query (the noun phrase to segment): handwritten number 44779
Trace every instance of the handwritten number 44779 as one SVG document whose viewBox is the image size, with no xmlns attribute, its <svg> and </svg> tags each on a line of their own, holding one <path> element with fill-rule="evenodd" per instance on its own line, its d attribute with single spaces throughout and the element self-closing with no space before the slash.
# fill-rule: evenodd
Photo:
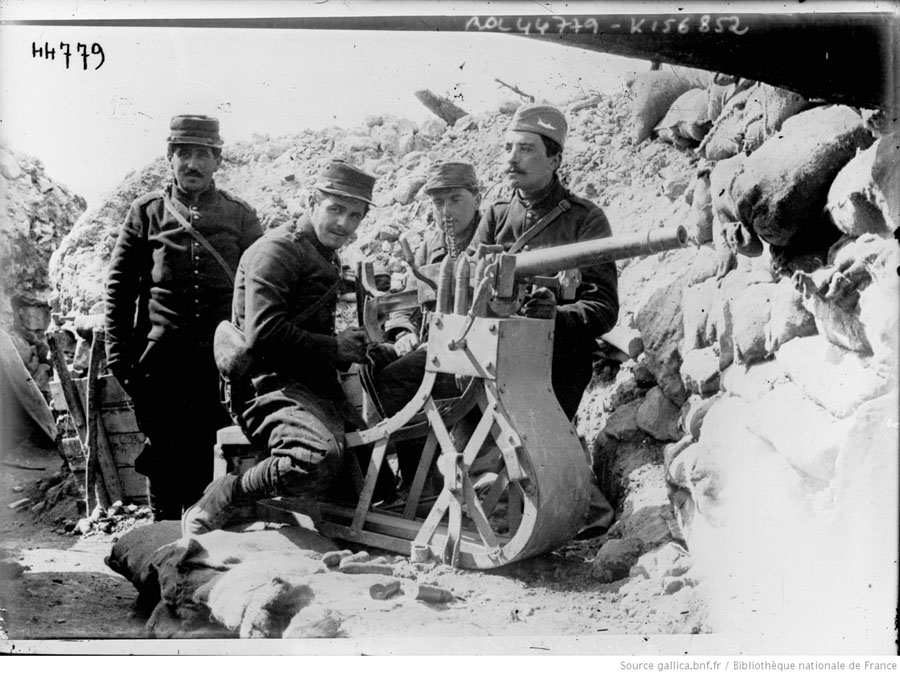
<svg viewBox="0 0 900 675">
<path fill-rule="evenodd" d="M 100 68 L 105 61 L 105 55 L 101 45 L 93 42 L 90 46 L 84 43 L 76 43 L 75 48 L 76 52 L 75 57 L 81 56 L 83 70 L 88 70 L 88 64 L 89 60 L 99 60 L 99 63 L 92 69 L 96 70 Z M 57 49 L 52 47 L 46 42 L 41 46 L 32 41 L 32 54 L 33 58 L 43 58 L 49 60 L 55 60 L 57 55 Z M 59 57 L 65 59 L 65 66 L 68 70 L 70 66 L 70 61 L 73 55 L 71 43 L 59 42 Z"/>
</svg>

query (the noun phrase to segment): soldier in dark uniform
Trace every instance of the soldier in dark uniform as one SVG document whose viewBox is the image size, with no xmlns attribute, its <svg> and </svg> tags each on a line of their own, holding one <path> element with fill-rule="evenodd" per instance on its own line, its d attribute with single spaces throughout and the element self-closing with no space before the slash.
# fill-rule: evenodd
<svg viewBox="0 0 900 675">
<path fill-rule="evenodd" d="M 474 254 L 479 244 L 500 244 L 508 251 L 545 248 L 611 236 L 611 228 L 603 211 L 591 202 L 574 195 L 561 183 L 556 173 L 561 163 L 567 124 L 561 111 L 548 105 L 526 105 L 518 109 L 505 136 L 505 171 L 507 183 L 515 190 L 511 199 L 494 202 L 486 211 L 469 246 L 469 253 Z M 569 419 L 573 418 L 592 375 L 592 362 L 597 339 L 615 325 L 618 316 L 617 275 L 615 264 L 610 262 L 581 268 L 582 281 L 574 301 L 558 304 L 556 296 L 546 289 L 536 289 L 521 310 L 526 317 L 555 318 L 555 334 L 551 384 L 563 410 Z"/>
<path fill-rule="evenodd" d="M 558 174 L 568 125 L 562 112 L 549 105 L 524 105 L 517 110 L 504 138 L 506 181 L 515 191 L 510 199 L 493 203 L 486 211 L 469 246 L 469 253 L 474 254 L 479 244 L 502 245 L 507 252 L 556 246 L 611 236 L 611 228 L 603 211 L 591 202 L 572 194 L 559 180 Z M 551 378 L 554 393 L 567 417 L 573 420 L 593 371 L 593 358 L 599 337 L 614 326 L 618 317 L 617 274 L 615 264 L 611 262 L 580 268 L 582 279 L 574 300 L 560 303 L 555 294 L 543 287 L 533 290 L 520 312 L 529 317 L 555 320 Z M 595 484 L 592 495 L 590 512 L 582 537 L 601 532 L 612 522 L 612 509 Z"/>
<path fill-rule="evenodd" d="M 463 162 L 437 162 L 430 167 L 425 189 L 429 197 L 436 227 L 427 231 L 415 253 L 416 266 L 439 263 L 449 256 L 455 260 L 465 250 L 473 236 L 480 218 L 481 193 L 474 166 Z M 379 402 L 386 417 L 394 415 L 410 400 L 418 389 L 425 374 L 426 351 L 417 334 L 422 318 L 418 311 L 418 319 L 409 326 L 410 330 L 396 337 L 393 345 L 394 353 L 398 358 L 376 370 L 374 381 Z M 432 394 L 437 398 L 449 398 L 458 396 L 460 392 L 452 376 L 438 375 Z M 408 483 L 413 478 L 419 454 L 400 447 L 398 454 L 401 474 Z M 391 317 L 384 328 L 390 329 L 395 317 Z"/>
<path fill-rule="evenodd" d="M 233 276 L 242 253 L 263 233 L 255 212 L 247 203 L 217 188 L 212 177 L 220 165 L 222 141 L 216 118 L 186 115 L 172 118 L 167 155 L 174 175 L 172 184 L 134 200 L 125 219 L 109 264 L 105 301 L 108 367 L 133 399 L 137 420 L 148 441 L 135 467 L 148 477 L 149 500 L 156 519 L 179 519 L 183 508 L 195 502 L 211 478 L 216 431 L 230 421 L 219 400 L 218 375 L 211 350 L 215 325 L 229 317 L 233 291 Z"/>
<path fill-rule="evenodd" d="M 306 212 L 297 222 L 283 225 L 255 243 L 241 258 L 235 287 L 232 320 L 242 331 L 252 360 L 247 399 L 233 402 L 234 415 L 253 446 L 267 449 L 271 455 L 238 477 L 230 474 L 211 482 L 200 501 L 185 512 L 181 523 L 184 535 L 196 535 L 222 527 L 234 512 L 234 508 L 261 498 L 279 496 L 320 496 L 334 486 L 342 470 L 346 428 L 360 428 L 362 421 L 346 399 L 338 379 L 338 371 L 366 360 L 367 344 L 364 328 L 350 327 L 335 335 L 335 311 L 341 280 L 341 267 L 336 252 L 351 238 L 370 208 L 375 178 L 342 161 L 332 160 L 317 182 Z"/>
</svg>

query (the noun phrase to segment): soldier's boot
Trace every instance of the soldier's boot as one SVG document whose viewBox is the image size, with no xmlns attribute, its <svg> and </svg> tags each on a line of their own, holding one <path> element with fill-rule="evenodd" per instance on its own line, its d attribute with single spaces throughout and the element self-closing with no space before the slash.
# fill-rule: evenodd
<svg viewBox="0 0 900 675">
<path fill-rule="evenodd" d="M 215 480 L 207 487 L 199 501 L 185 511 L 182 517 L 182 536 L 194 536 L 223 528 L 236 513 L 238 508 L 235 492 L 240 478 L 232 473 Z"/>
</svg>

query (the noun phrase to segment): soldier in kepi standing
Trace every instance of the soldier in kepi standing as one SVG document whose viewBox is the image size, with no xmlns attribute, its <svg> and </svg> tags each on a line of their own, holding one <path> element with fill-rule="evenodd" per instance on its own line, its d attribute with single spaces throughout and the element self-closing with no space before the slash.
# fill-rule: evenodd
<svg viewBox="0 0 900 675">
<path fill-rule="evenodd" d="M 242 254 L 263 233 L 254 209 L 242 200 L 216 187 L 213 177 L 220 165 L 222 144 L 218 120 L 202 115 L 178 115 L 171 120 L 167 154 L 174 181 L 163 189 L 135 199 L 122 226 L 109 264 L 105 301 L 108 367 L 133 399 L 138 425 L 148 440 L 134 467 L 148 478 L 149 501 L 156 520 L 180 519 L 183 508 L 195 502 L 211 479 L 217 429 L 231 424 L 219 398 L 219 378 L 211 348 L 216 324 L 230 316 L 235 271 Z"/>
<path fill-rule="evenodd" d="M 320 497 L 341 486 L 344 467 L 345 433 L 348 428 L 362 428 L 363 422 L 343 393 L 337 373 L 367 359 L 367 341 L 364 329 L 350 326 L 335 335 L 335 314 L 342 273 L 336 251 L 350 241 L 371 206 L 375 178 L 342 160 L 332 160 L 320 175 L 303 216 L 295 223 L 285 224 L 254 244 L 242 257 L 237 274 L 232 321 L 242 331 L 246 349 L 253 359 L 244 382 L 245 393 L 232 393 L 232 412 L 253 446 L 268 451 L 269 456 L 239 476 L 229 474 L 214 481 L 196 504 L 186 511 L 182 521 L 183 535 L 198 535 L 224 526 L 235 512 L 235 508 L 269 496 Z"/>
<path fill-rule="evenodd" d="M 506 183 L 515 190 L 510 199 L 495 202 L 486 210 L 469 247 L 469 253 L 474 254 L 479 244 L 502 245 L 507 252 L 545 248 L 611 236 L 611 228 L 603 211 L 588 200 L 575 196 L 561 182 L 558 176 L 568 125 L 561 111 L 549 105 L 524 105 L 517 110 L 504 138 Z M 615 263 L 609 262 L 580 268 L 581 281 L 574 300 L 562 302 L 547 288 L 535 288 L 524 304 L 521 313 L 528 317 L 555 320 L 551 380 L 554 393 L 564 413 L 570 420 L 574 418 L 583 394 L 591 379 L 598 337 L 614 327 L 618 317 L 617 274 Z M 589 524 L 598 530 L 611 522 L 612 510 L 598 489 L 594 489 Z"/>
</svg>

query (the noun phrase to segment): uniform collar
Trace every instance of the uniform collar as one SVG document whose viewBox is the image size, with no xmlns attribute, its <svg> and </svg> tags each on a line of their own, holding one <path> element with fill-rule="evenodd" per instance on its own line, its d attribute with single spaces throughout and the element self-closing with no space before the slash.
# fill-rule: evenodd
<svg viewBox="0 0 900 675">
<path fill-rule="evenodd" d="M 480 213 L 476 211 L 472 220 L 464 231 L 462 235 L 456 237 L 456 243 L 458 251 L 465 251 L 467 248 L 473 237 L 480 219 Z M 444 242 L 447 243 L 447 234 L 444 232 Z"/>
<path fill-rule="evenodd" d="M 181 203 L 187 206 L 192 206 L 205 207 L 210 205 L 215 202 L 217 191 L 214 180 L 212 181 L 207 189 L 195 196 L 183 190 L 174 181 L 170 187 L 170 194 Z"/>
<path fill-rule="evenodd" d="M 540 211 L 546 206 L 554 206 L 561 198 L 558 194 L 565 191 L 556 173 L 554 173 L 551 181 L 548 185 L 537 192 L 526 197 L 524 193 L 520 190 L 516 190 L 516 196 L 523 204 L 526 208 Z"/>
<path fill-rule="evenodd" d="M 339 259 L 337 251 L 323 245 L 319 240 L 308 214 L 304 212 L 291 228 L 294 237 L 299 240 L 306 240 L 310 242 L 323 258 L 330 261 L 336 261 Z"/>
</svg>

